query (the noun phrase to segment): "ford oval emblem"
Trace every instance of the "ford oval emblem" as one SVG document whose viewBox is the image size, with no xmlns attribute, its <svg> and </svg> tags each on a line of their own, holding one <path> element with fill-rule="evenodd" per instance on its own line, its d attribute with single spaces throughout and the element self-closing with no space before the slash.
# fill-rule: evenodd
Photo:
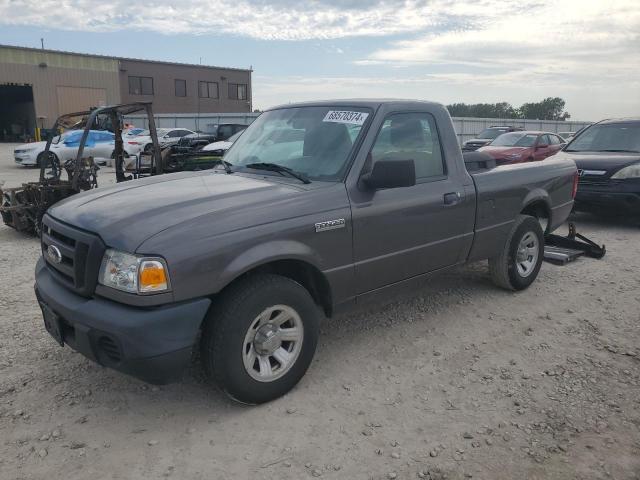
<svg viewBox="0 0 640 480">
<path fill-rule="evenodd" d="M 60 264 L 62 261 L 62 256 L 61 252 L 57 246 L 53 245 L 49 245 L 47 249 L 47 255 L 50 261 L 55 264 Z"/>
</svg>

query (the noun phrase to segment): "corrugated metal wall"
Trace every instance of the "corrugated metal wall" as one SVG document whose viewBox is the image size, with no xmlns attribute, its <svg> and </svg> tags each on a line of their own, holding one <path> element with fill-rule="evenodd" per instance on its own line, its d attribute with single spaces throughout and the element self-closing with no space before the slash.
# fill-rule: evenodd
<svg viewBox="0 0 640 480">
<path fill-rule="evenodd" d="M 259 114 L 255 113 L 210 113 L 197 116 L 190 114 L 154 114 L 155 121 L 158 128 L 173 128 L 178 127 L 185 128 L 196 131 L 208 132 L 212 132 L 215 125 L 226 123 L 242 124 L 247 125 L 251 123 Z M 145 115 L 131 115 L 126 117 L 126 120 L 141 128 L 148 128 L 148 123 Z"/>
<path fill-rule="evenodd" d="M 107 98 L 107 94 L 106 89 L 102 88 L 74 87 L 61 86 L 57 86 L 58 111 L 68 113 L 82 111 L 92 106 L 106 106 Z"/>
<path fill-rule="evenodd" d="M 508 125 L 522 127 L 527 130 L 536 130 L 556 133 L 563 132 L 575 132 L 588 125 L 593 122 L 565 121 L 557 121 L 510 119 L 479 118 L 453 117 L 453 121 L 460 143 L 462 143 L 473 138 L 483 130 L 491 126 L 497 126 Z"/>
<path fill-rule="evenodd" d="M 556 133 L 563 132 L 575 132 L 592 122 L 556 121 L 548 121 L 513 119 L 471 118 L 453 117 L 453 121 L 460 143 L 473 138 L 485 128 L 496 125 L 506 125 L 521 126 L 528 130 L 542 130 Z M 170 128 L 179 127 L 206 132 L 211 132 L 214 125 L 222 123 L 230 123 L 249 124 L 259 115 L 254 113 L 214 114 L 202 114 L 198 117 L 191 114 L 154 114 L 157 126 Z M 134 115 L 126 118 L 132 123 L 140 127 L 147 128 L 148 125 L 144 116 Z"/>
</svg>

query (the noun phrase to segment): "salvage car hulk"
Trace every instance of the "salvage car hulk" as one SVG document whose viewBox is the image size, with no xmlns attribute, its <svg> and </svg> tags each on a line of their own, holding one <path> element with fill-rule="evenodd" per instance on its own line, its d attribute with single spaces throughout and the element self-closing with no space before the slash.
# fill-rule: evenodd
<svg viewBox="0 0 640 480">
<path fill-rule="evenodd" d="M 81 193 L 51 207 L 43 219 L 42 256 L 36 267 L 36 292 L 48 330 L 61 345 L 66 344 L 98 363 L 156 384 L 175 380 L 198 349 L 207 374 L 231 397 L 245 403 L 263 403 L 286 393 L 301 379 L 315 354 L 320 318 L 413 285 L 436 273 L 462 263 L 488 259 L 491 275 L 497 285 L 512 290 L 526 289 L 537 276 L 543 256 L 544 230 L 550 232 L 565 221 L 573 205 L 577 176 L 574 161 L 564 159 L 491 168 L 490 162 L 474 159 L 465 164 L 450 117 L 442 105 L 427 102 L 350 100 L 289 105 L 265 111 L 238 139 L 215 170 L 153 177 Z"/>
</svg>

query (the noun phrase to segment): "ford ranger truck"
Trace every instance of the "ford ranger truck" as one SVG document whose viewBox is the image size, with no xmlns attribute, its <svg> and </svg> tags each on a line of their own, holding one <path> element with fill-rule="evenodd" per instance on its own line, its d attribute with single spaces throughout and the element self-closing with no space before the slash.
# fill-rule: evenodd
<svg viewBox="0 0 640 480">
<path fill-rule="evenodd" d="M 47 330 L 60 345 L 66 345 L 102 365 L 158 385 L 176 380 L 198 350 L 207 375 L 225 392 L 236 401 L 253 404 L 269 401 L 291 390 L 306 372 L 316 348 L 321 319 L 409 288 L 440 272 L 463 263 L 488 260 L 488 272 L 498 286 L 514 291 L 526 289 L 537 277 L 543 258 L 544 234 L 563 224 L 571 211 L 577 183 L 577 170 L 573 160 L 551 158 L 544 161 L 493 168 L 480 152 L 465 163 L 450 116 L 441 104 L 420 101 L 344 100 L 285 105 L 264 112 L 229 149 L 219 167 L 212 170 L 157 176 L 84 192 L 53 205 L 43 219 L 42 253 L 35 270 L 35 289 Z"/>
</svg>

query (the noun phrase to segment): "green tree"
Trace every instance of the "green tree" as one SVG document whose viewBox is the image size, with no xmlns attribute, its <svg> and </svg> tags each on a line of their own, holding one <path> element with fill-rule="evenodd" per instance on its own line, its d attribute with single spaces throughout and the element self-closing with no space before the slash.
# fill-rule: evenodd
<svg viewBox="0 0 640 480">
<path fill-rule="evenodd" d="M 519 118 L 526 119 L 551 120 L 566 120 L 570 118 L 570 114 L 564 111 L 565 101 L 558 97 L 550 97 L 539 102 L 525 103 L 519 108 L 515 108 L 507 102 L 501 102 L 493 104 L 485 103 L 473 104 L 457 103 L 446 106 L 451 116 L 460 117 L 495 118 L 515 119 Z"/>
<path fill-rule="evenodd" d="M 570 114 L 564 111 L 565 101 L 558 97 L 548 97 L 540 102 L 528 103 L 523 104 L 520 109 L 521 118 L 527 119 L 548 120 L 558 120 L 563 121 L 570 118 Z"/>
</svg>

